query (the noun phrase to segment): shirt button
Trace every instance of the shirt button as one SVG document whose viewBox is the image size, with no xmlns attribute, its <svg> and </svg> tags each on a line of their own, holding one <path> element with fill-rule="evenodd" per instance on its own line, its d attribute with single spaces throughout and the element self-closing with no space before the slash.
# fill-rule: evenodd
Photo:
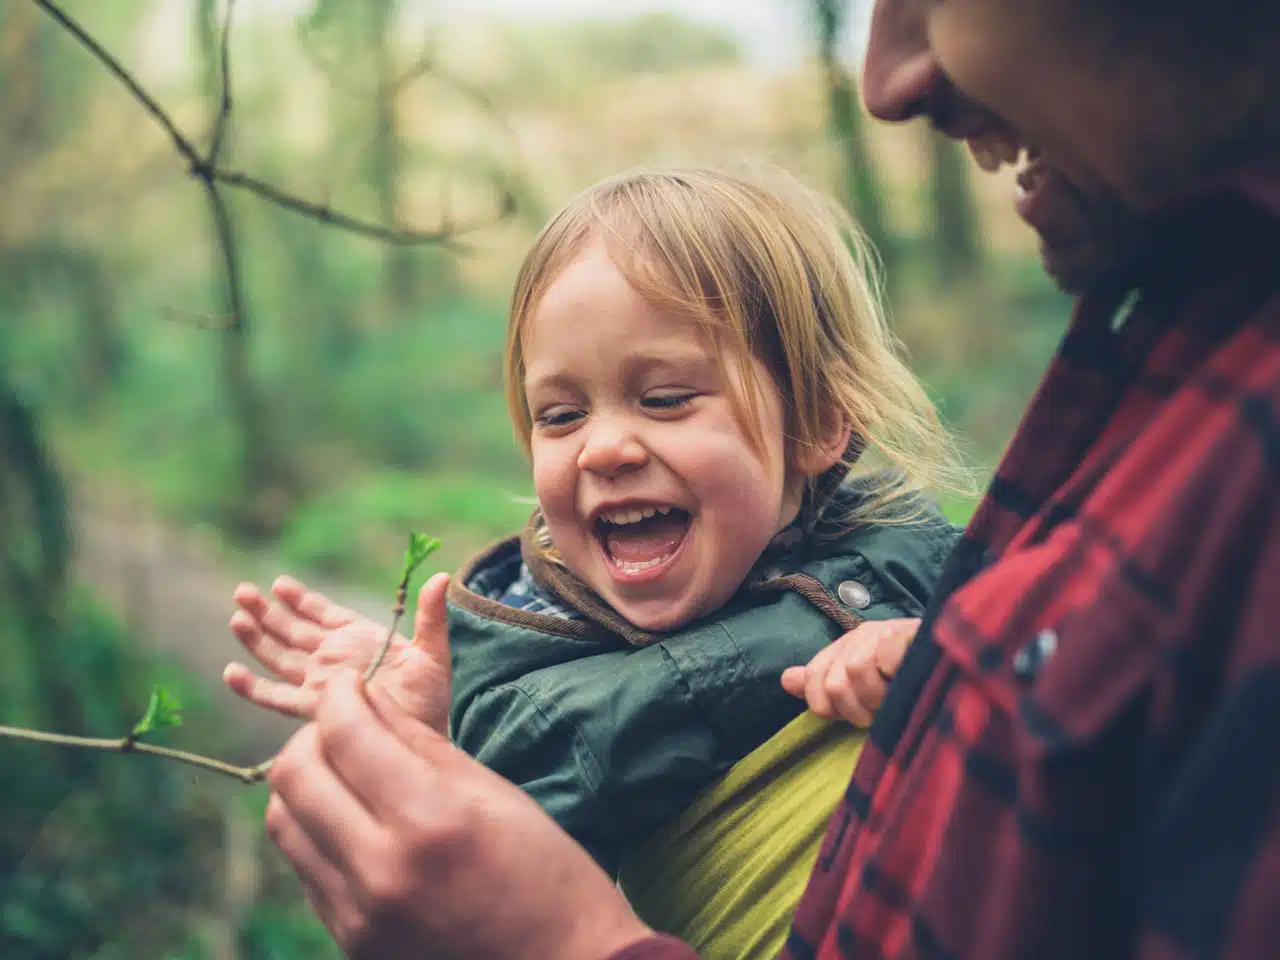
<svg viewBox="0 0 1280 960">
<path fill-rule="evenodd" d="M 1013 674 L 1021 683 L 1029 683 L 1034 680 L 1044 665 L 1053 656 L 1059 640 L 1055 630 L 1047 628 L 1040 631 L 1033 640 L 1017 651 L 1011 665 Z"/>
<path fill-rule="evenodd" d="M 871 604 L 871 596 L 867 588 L 856 580 L 848 580 L 840 583 L 837 589 L 837 594 L 842 603 L 854 609 L 865 609 Z"/>
</svg>

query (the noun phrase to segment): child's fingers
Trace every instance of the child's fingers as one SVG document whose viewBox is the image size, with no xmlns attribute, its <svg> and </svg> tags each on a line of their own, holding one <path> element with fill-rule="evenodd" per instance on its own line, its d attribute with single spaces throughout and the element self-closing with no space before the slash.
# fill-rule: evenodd
<svg viewBox="0 0 1280 960">
<path fill-rule="evenodd" d="M 318 591 L 307 588 L 303 583 L 288 575 L 282 575 L 275 580 L 272 586 L 272 593 L 298 616 L 303 619 L 310 620 L 324 628 L 331 630 L 339 629 L 353 622 L 358 616 L 355 612 L 333 601 Z"/>
<path fill-rule="evenodd" d="M 781 683 L 785 691 L 795 697 L 803 699 L 805 695 L 806 671 L 806 666 L 794 666 L 785 669 L 781 675 Z"/>
<path fill-rule="evenodd" d="M 861 711 L 867 715 L 866 725 L 870 724 L 870 719 L 882 704 L 887 690 L 887 681 L 876 668 L 872 659 L 862 662 L 844 663 L 844 681 L 853 698 L 859 703 Z"/>
<path fill-rule="evenodd" d="M 850 637 L 845 645 L 838 669 L 834 671 L 839 676 L 832 681 L 846 687 L 859 704 L 859 715 L 866 718 L 866 725 L 870 724 L 870 717 L 881 705 L 888 682 L 877 669 L 877 659 L 886 634 L 885 623 L 866 624 L 860 632 Z"/>
<path fill-rule="evenodd" d="M 223 681 L 234 693 L 250 703 L 289 716 L 309 719 L 313 716 L 316 699 L 315 691 L 267 679 L 259 676 L 240 663 L 232 662 L 223 671 Z"/>
<path fill-rule="evenodd" d="M 835 714 L 853 725 L 864 728 L 870 726 L 874 716 L 875 708 L 864 702 L 843 669 L 842 665 L 838 662 L 833 664 L 828 676 L 825 689 Z"/>
<path fill-rule="evenodd" d="M 233 591 L 233 602 L 238 606 L 255 617 L 267 610 L 269 603 L 255 584 L 248 582 L 241 582 Z"/>
<path fill-rule="evenodd" d="M 898 619 L 884 622 L 884 632 L 878 643 L 875 662 L 878 670 L 883 676 L 890 678 L 895 675 L 908 647 L 917 633 L 920 623 L 920 619 Z"/>
<path fill-rule="evenodd" d="M 836 714 L 827 687 L 827 677 L 840 649 L 840 643 L 836 642 L 822 649 L 805 668 L 805 685 L 804 696 L 811 712 L 825 718 L 833 718 Z"/>
<path fill-rule="evenodd" d="M 233 633 L 244 648 L 251 655 L 265 668 L 285 681 L 298 685 L 304 681 L 306 673 L 306 656 L 283 645 L 261 628 L 260 623 L 242 609 L 233 613 L 229 625 Z"/>
<path fill-rule="evenodd" d="M 427 580 L 419 592 L 414 621 L 413 643 L 430 657 L 444 666 L 451 662 L 448 641 L 447 612 L 445 602 L 445 597 L 450 578 L 448 573 L 437 573 Z"/>
<path fill-rule="evenodd" d="M 308 618 L 300 616 L 283 603 L 271 603 L 260 595 L 249 604 L 240 604 L 243 610 L 257 620 L 261 628 L 282 646 L 295 649 L 307 654 L 312 653 L 318 648 L 330 631 Z"/>
</svg>

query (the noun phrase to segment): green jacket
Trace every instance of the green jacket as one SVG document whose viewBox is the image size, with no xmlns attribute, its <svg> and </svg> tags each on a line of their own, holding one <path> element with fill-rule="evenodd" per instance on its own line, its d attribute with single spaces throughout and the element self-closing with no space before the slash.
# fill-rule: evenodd
<svg viewBox="0 0 1280 960">
<path fill-rule="evenodd" d="M 822 647 L 863 620 L 920 616 L 959 532 L 931 508 L 923 521 L 906 525 L 867 525 L 835 537 L 822 535 L 822 524 L 795 546 L 768 550 L 737 595 L 720 610 L 669 635 L 647 635 L 622 619 L 564 569 L 543 560 L 530 546 L 530 529 L 482 552 L 455 577 L 449 593 L 449 622 L 453 661 L 452 737 L 465 751 L 524 789 L 613 876 L 621 852 L 682 812 L 694 798 L 798 715 L 805 705 L 782 690 L 779 677 L 785 667 L 807 663 Z"/>
</svg>

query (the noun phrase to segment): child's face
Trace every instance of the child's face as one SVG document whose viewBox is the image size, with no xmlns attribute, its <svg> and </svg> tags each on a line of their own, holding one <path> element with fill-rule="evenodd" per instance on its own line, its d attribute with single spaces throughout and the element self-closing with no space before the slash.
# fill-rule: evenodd
<svg viewBox="0 0 1280 960">
<path fill-rule="evenodd" d="M 739 420 L 733 398 L 749 389 L 744 370 L 722 370 L 712 343 L 690 320 L 665 314 L 635 292 L 599 245 L 591 245 L 552 282 L 532 315 L 524 344 L 525 389 L 533 424 L 531 443 L 535 489 L 553 542 L 566 565 L 626 619 L 643 630 L 667 631 L 719 607 L 734 593 L 772 537 L 796 515 L 803 482 L 787 469 L 781 396 L 762 366 L 755 364 L 762 443 L 758 448 Z"/>
</svg>

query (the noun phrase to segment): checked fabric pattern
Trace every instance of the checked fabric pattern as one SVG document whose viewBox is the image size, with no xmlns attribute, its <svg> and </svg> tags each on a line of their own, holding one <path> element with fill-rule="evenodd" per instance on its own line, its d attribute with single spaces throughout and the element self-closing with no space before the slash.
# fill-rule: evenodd
<svg viewBox="0 0 1280 960">
<path fill-rule="evenodd" d="M 1150 258 L 1082 302 L 979 510 L 949 564 L 934 603 L 894 683 L 828 834 L 783 955 L 786 960 L 857 958 L 1255 958 L 1280 956 L 1280 220 L 1241 199 L 1220 198 L 1165 223 Z M 625 950 L 616 960 L 675 960 L 693 955 L 667 937 Z"/>
</svg>

